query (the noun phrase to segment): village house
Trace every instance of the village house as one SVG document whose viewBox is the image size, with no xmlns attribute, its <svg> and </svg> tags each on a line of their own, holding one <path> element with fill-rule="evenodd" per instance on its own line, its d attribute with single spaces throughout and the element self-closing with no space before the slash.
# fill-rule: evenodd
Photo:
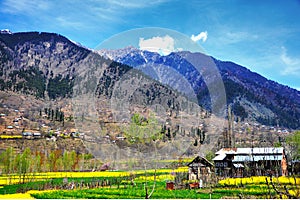
<svg viewBox="0 0 300 200">
<path fill-rule="evenodd" d="M 284 149 L 283 147 L 266 147 L 264 148 L 223 148 L 217 152 L 216 151 L 216 156 L 213 160 L 215 164 L 215 169 L 216 175 L 226 177 L 235 177 L 258 176 L 270 175 L 279 176 L 288 176 L 287 167 L 287 162 Z"/>
<path fill-rule="evenodd" d="M 191 181 L 196 180 L 194 181 L 200 184 L 196 186 L 199 187 L 205 187 L 205 186 L 210 180 L 210 176 L 213 169 L 213 164 L 203 157 L 197 156 L 195 159 L 188 164 L 186 165 L 189 167 L 188 176 L 189 181 Z"/>
</svg>

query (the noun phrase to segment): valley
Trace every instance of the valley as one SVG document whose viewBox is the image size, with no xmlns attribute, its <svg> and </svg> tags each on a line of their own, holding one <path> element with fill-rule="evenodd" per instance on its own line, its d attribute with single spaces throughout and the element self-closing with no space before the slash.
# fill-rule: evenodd
<svg viewBox="0 0 300 200">
<path fill-rule="evenodd" d="M 97 198 L 101 196 L 91 193 L 94 189 L 103 193 L 101 197 L 116 198 L 114 192 L 123 192 L 124 197 L 148 197 L 148 183 L 154 188 L 157 182 L 157 190 L 167 198 L 174 197 L 186 198 L 189 193 L 192 198 L 227 197 L 227 191 L 221 191 L 220 187 L 226 185 L 222 179 L 229 178 L 216 173 L 214 166 L 217 151 L 224 148 L 234 150 L 246 148 L 283 148 L 289 163 L 285 163 L 290 175 L 298 174 L 297 162 L 297 147 L 290 138 L 296 137 L 300 126 L 300 92 L 267 79 L 233 62 L 221 61 L 199 52 L 173 52 L 165 56 L 131 47 L 125 49 L 93 51 L 76 44 L 63 36 L 53 33 L 29 32 L 25 33 L 0 33 L 0 147 L 1 161 L 0 168 L 2 184 L 0 194 L 24 192 L 49 189 L 57 191 L 51 194 L 45 193 L 29 195 L 38 198 L 51 198 L 76 196 L 82 198 Z M 230 174 L 237 169 L 249 174 L 251 163 L 222 165 Z M 294 191 L 299 182 L 292 183 L 288 178 L 290 190 Z M 264 188 L 272 184 L 272 180 L 260 181 Z M 279 195 L 274 187 L 268 194 L 275 198 Z M 252 173 L 257 175 L 261 170 L 261 166 L 255 166 Z M 273 175 L 283 174 L 277 165 Z M 259 197 L 265 197 L 267 189 L 259 192 Z M 242 193 L 237 188 L 235 193 L 232 197 L 236 197 Z M 90 196 L 76 193 L 87 190 Z M 166 188 L 172 181 L 172 189 Z M 83 171 L 90 177 L 83 177 Z M 138 196 L 131 196 L 133 190 Z M 284 190 L 281 184 L 277 189 Z M 127 172 L 124 176 L 117 173 Z M 249 192 L 250 198 L 255 193 Z M 205 186 L 200 186 L 201 180 Z"/>
</svg>

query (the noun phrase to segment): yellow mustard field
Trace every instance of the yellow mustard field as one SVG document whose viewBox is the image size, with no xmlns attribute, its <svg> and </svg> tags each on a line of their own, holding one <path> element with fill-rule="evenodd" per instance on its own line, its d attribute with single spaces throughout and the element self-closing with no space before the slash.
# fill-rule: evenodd
<svg viewBox="0 0 300 200">
<path fill-rule="evenodd" d="M 266 183 L 266 178 L 270 183 L 270 177 L 262 176 L 252 176 L 254 177 L 240 178 L 227 178 L 223 180 L 219 181 L 219 184 L 223 186 L 235 186 L 243 184 L 257 184 Z M 279 178 L 274 177 L 273 180 L 273 182 L 283 184 L 295 184 L 299 185 L 300 183 L 300 178 L 286 177 L 277 177 Z"/>
<path fill-rule="evenodd" d="M 19 139 L 23 137 L 20 135 L 0 135 L 0 139 Z"/>
<path fill-rule="evenodd" d="M 129 176 L 131 172 L 126 172 L 108 171 L 105 171 L 101 172 L 54 172 L 27 174 L 26 175 L 25 181 L 30 181 L 45 180 L 55 178 L 66 178 L 64 177 L 73 178 L 84 178 L 103 177 L 116 177 Z M 0 185 L 7 185 L 14 184 L 22 182 L 21 181 L 19 176 L 15 174 L 11 175 L 5 176 L 0 176 Z"/>
<path fill-rule="evenodd" d="M 25 182 L 26 181 L 30 181 L 45 180 L 55 178 L 66 178 L 64 177 L 73 178 L 83 178 L 104 177 L 121 177 L 133 175 L 137 174 L 150 173 L 162 173 L 171 173 L 182 172 L 186 172 L 188 171 L 188 167 L 181 167 L 177 169 L 164 169 L 152 170 L 154 169 L 148 170 L 144 170 L 130 171 L 132 172 L 126 171 L 111 171 L 89 172 L 54 172 L 36 173 L 32 173 L 26 174 Z M 4 176 L 0 176 L 0 185 L 7 185 L 19 183 L 21 182 L 21 180 L 19 176 L 15 174 L 10 174 L 12 175 Z"/>
<path fill-rule="evenodd" d="M 0 195 L 0 199 L 34 199 L 31 195 L 31 194 L 40 193 L 53 191 L 55 190 L 45 190 L 41 191 L 37 190 L 32 190 L 28 191 L 26 193 L 22 193 L 10 194 Z"/>
<path fill-rule="evenodd" d="M 144 172 L 151 173 L 155 173 L 156 170 L 156 173 L 170 173 L 175 172 L 173 173 L 178 172 L 188 172 L 188 167 L 186 166 L 184 167 L 180 167 L 176 169 L 161 169 L 153 170 L 155 169 L 148 170 L 144 171 L 146 170 L 142 170 L 134 171 L 133 173 L 137 174 L 146 173 Z"/>
<path fill-rule="evenodd" d="M 152 176 L 138 176 L 140 177 L 133 179 L 138 182 L 139 181 L 143 182 L 146 181 L 153 181 L 155 180 L 161 182 L 161 181 L 165 181 L 174 180 L 175 178 L 175 176 L 170 174 L 162 174 L 164 175 Z"/>
</svg>

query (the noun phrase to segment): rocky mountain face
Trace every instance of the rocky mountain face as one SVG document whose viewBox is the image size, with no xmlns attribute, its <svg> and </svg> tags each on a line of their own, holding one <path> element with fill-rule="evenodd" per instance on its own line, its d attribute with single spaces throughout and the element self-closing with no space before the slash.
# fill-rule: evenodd
<svg viewBox="0 0 300 200">
<path fill-rule="evenodd" d="M 73 97 L 78 97 L 85 98 L 90 95 L 94 95 L 107 101 L 121 98 L 132 104 L 143 106 L 151 104 L 159 104 L 164 106 L 166 110 L 172 109 L 176 109 L 176 100 L 177 94 L 173 90 L 146 76 L 128 65 L 115 62 L 78 45 L 60 35 L 52 33 L 29 32 L 23 33 L 0 33 L 0 90 L 7 91 L 20 92 L 24 94 L 34 95 L 38 98 L 49 100 L 54 100 Z M 129 93 L 130 89 L 134 84 L 132 83 L 136 81 L 135 88 L 131 88 L 133 93 Z M 123 93 L 117 93 L 117 84 Z M 123 88 L 126 81 L 129 88 Z M 144 84 L 143 88 L 138 84 Z M 127 82 L 130 78 L 130 83 Z"/>
<path fill-rule="evenodd" d="M 176 88 L 177 90 L 185 92 L 189 86 L 197 97 L 197 100 L 200 105 L 210 110 L 212 109 L 212 98 L 210 89 L 214 83 L 218 78 L 215 73 L 210 73 L 206 74 L 207 69 L 215 67 L 220 75 L 225 88 L 227 104 L 231 106 L 236 119 L 245 120 L 256 121 L 262 124 L 269 125 L 279 125 L 284 127 L 296 129 L 300 127 L 300 92 L 296 90 L 267 79 L 256 73 L 252 72 L 244 67 L 231 62 L 221 61 L 209 56 L 200 53 L 182 52 L 174 52 L 166 56 L 162 56 L 158 54 L 133 48 L 132 46 L 127 48 L 115 50 L 102 50 L 98 51 L 99 54 L 118 62 L 132 66 L 141 70 L 148 75 L 157 80 L 163 79 L 163 83 Z M 166 75 L 166 71 L 173 69 L 181 79 L 177 78 L 177 86 L 172 77 Z M 187 82 L 187 85 L 182 83 Z"/>
<path fill-rule="evenodd" d="M 174 90 L 196 100 L 199 105 L 208 110 L 212 110 L 212 102 L 222 98 L 226 98 L 227 104 L 230 105 L 237 119 L 255 121 L 267 125 L 278 125 L 295 129 L 300 127 L 300 92 L 267 79 L 247 69 L 232 62 L 225 62 L 200 53 L 180 52 L 174 52 L 166 56 L 162 56 L 156 53 L 136 49 L 132 47 L 116 50 L 101 50 L 97 54 L 70 41 L 61 35 L 50 33 L 29 32 L 9 34 L 0 33 L 0 89 L 33 95 L 39 98 L 52 99 L 71 97 L 74 92 L 82 91 L 88 85 L 93 83 L 91 90 L 96 94 L 109 99 L 119 97 L 125 98 L 129 101 L 142 105 L 157 104 L 163 105 L 168 109 L 176 109 L 180 103 L 176 100 L 178 95 Z M 218 96 L 218 91 L 212 94 L 211 89 L 219 87 L 216 81 L 220 76 L 225 88 L 226 97 Z M 136 77 L 136 83 L 144 86 L 139 88 L 134 88 L 124 78 L 133 73 L 132 77 Z M 115 88 L 119 84 L 119 89 L 125 85 L 129 86 L 121 93 Z M 214 66 L 219 74 L 210 71 Z M 134 91 L 134 95 L 130 94 Z"/>
<path fill-rule="evenodd" d="M 113 84 L 119 80 L 121 76 L 131 69 L 131 67 L 120 64 L 104 58 L 83 47 L 77 45 L 60 35 L 52 33 L 26 32 L 27 33 L 0 34 L 0 69 L 0 89 L 30 94 L 40 98 L 48 98 L 52 99 L 70 97 L 73 92 L 73 87 L 80 78 L 88 73 L 97 74 L 100 84 L 95 83 L 95 87 L 98 85 L 97 93 L 111 98 Z M 95 76 L 91 76 L 89 81 L 94 80 Z M 97 70 L 97 73 L 91 70 Z"/>
<path fill-rule="evenodd" d="M 72 81 L 75 70 L 74 65 L 81 60 L 87 57 L 89 51 L 74 44 L 64 37 L 57 34 L 33 32 L 29 32 L 25 33 L 5 34 L 0 34 L 0 69 L 0 90 L 10 90 L 30 94 L 42 98 L 47 98 L 54 99 L 58 97 L 65 97 L 69 96 L 72 89 Z"/>
</svg>

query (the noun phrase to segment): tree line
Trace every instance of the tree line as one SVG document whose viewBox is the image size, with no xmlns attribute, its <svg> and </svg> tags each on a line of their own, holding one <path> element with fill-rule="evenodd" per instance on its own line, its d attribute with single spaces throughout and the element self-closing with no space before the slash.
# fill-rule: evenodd
<svg viewBox="0 0 300 200">
<path fill-rule="evenodd" d="M 65 112 L 61 111 L 61 109 L 57 108 L 55 110 L 51 108 L 44 108 L 44 114 L 47 115 L 47 119 L 54 121 L 64 122 L 64 113 Z M 40 116 L 42 116 L 42 110 L 40 110 Z"/>
<path fill-rule="evenodd" d="M 24 183 L 29 178 L 29 174 L 42 172 L 69 171 L 80 171 L 85 170 L 85 161 L 92 158 L 92 154 L 79 154 L 74 151 L 55 150 L 49 153 L 49 154 L 37 151 L 35 152 L 31 151 L 27 146 L 22 153 L 16 153 L 14 148 L 10 147 L 0 154 L 0 161 L 2 165 L 2 173 L 10 175 L 13 174 L 17 174 L 19 178 L 19 181 Z"/>
</svg>

